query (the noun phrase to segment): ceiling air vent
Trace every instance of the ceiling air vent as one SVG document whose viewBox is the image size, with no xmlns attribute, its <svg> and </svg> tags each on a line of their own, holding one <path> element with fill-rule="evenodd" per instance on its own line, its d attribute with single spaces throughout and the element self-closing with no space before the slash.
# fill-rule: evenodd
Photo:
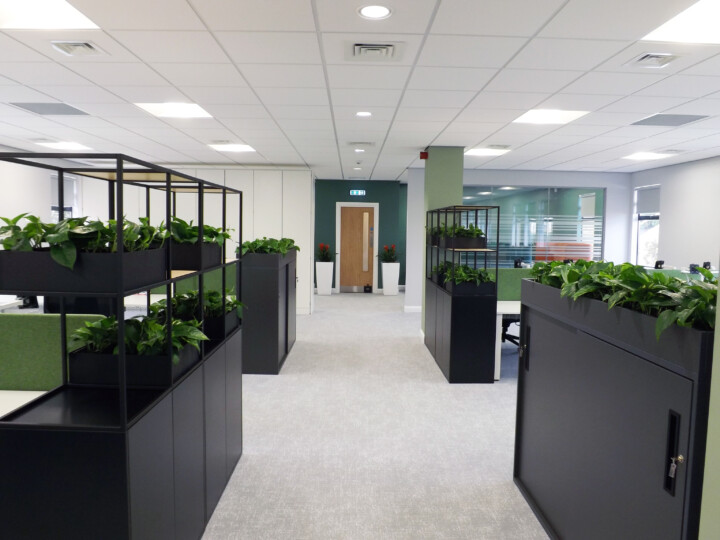
<svg viewBox="0 0 720 540">
<path fill-rule="evenodd" d="M 631 125 L 659 126 L 676 127 L 703 119 L 708 117 L 707 116 L 697 115 L 671 114 L 655 114 L 633 123 Z"/>
<path fill-rule="evenodd" d="M 359 59 L 372 60 L 387 60 L 392 59 L 395 53 L 395 46 L 392 44 L 376 44 L 354 43 L 354 49 L 353 56 Z"/>
<path fill-rule="evenodd" d="M 659 69 L 664 67 L 679 57 L 670 53 L 643 53 L 643 54 L 635 58 L 625 65 L 648 69 Z"/>
<path fill-rule="evenodd" d="M 64 103 L 56 103 L 10 103 L 10 105 L 41 115 L 49 116 L 56 115 L 63 115 L 74 116 L 87 115 L 87 113 Z"/>
<path fill-rule="evenodd" d="M 51 41 L 52 47 L 63 54 L 69 56 L 92 56 L 105 54 L 98 46 L 91 42 L 61 41 Z"/>
</svg>

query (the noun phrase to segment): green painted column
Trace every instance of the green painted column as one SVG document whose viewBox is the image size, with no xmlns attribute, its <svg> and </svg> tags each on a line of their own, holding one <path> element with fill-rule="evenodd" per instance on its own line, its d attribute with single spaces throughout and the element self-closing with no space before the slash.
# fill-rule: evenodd
<svg viewBox="0 0 720 540">
<path fill-rule="evenodd" d="M 425 163 L 425 210 L 442 207 L 462 204 L 463 186 L 464 147 L 428 147 L 428 158 Z"/>
<path fill-rule="evenodd" d="M 712 377 L 711 386 L 706 453 L 699 535 L 699 540 L 707 540 L 720 538 L 720 514 L 718 510 L 720 506 L 720 371 L 717 367 Z M 720 362 L 720 311 L 717 311 L 716 326 L 714 341 L 713 363 Z"/>
<path fill-rule="evenodd" d="M 429 210 L 449 206 L 462 204 L 463 186 L 464 147 L 441 147 L 427 147 L 428 157 L 425 163 L 424 193 L 425 211 Z M 421 326 L 424 332 L 425 294 L 425 287 L 423 286 Z M 425 257 L 423 257 L 423 273 L 425 266 Z"/>
</svg>

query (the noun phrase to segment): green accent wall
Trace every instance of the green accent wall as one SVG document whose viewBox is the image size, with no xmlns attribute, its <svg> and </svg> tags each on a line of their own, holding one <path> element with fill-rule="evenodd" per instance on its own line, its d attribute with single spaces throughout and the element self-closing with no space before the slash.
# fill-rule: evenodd
<svg viewBox="0 0 720 540">
<path fill-rule="evenodd" d="M 463 181 L 464 147 L 428 147 L 428 158 L 425 162 L 425 210 L 439 208 L 454 205 L 461 205 L 463 201 Z"/>
<path fill-rule="evenodd" d="M 400 286 L 405 284 L 406 223 L 407 217 L 407 186 L 395 181 L 359 181 L 337 180 L 316 180 L 315 187 L 315 241 L 312 251 L 316 252 L 320 243 L 329 244 L 332 253 L 337 252 L 336 239 L 336 202 L 369 203 L 379 203 L 378 253 L 385 245 L 395 244 L 400 266 Z M 350 190 L 365 190 L 366 196 L 350 196 Z M 378 287 L 382 288 L 382 275 L 378 266 Z"/>
<path fill-rule="evenodd" d="M 711 394 L 709 408 L 708 428 L 704 477 L 699 536 L 700 540 L 707 540 L 720 538 L 720 514 L 718 510 L 720 506 L 720 370 L 716 369 L 711 380 Z M 713 363 L 720 361 L 720 310 L 716 316 L 716 327 L 714 339 L 714 346 Z"/>
</svg>

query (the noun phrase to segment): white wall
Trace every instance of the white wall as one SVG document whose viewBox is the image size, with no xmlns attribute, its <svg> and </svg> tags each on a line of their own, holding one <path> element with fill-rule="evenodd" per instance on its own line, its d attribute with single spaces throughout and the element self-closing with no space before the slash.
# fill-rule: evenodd
<svg viewBox="0 0 720 540">
<path fill-rule="evenodd" d="M 708 260 L 716 267 L 720 266 L 718 255 L 720 248 L 720 214 L 717 209 L 720 198 L 720 158 L 714 158 L 689 163 L 657 168 L 632 174 L 632 187 L 638 187 L 656 184 L 660 184 L 660 229 L 658 258 L 665 260 L 665 266 L 688 267 L 690 263 L 701 263 Z"/>
<path fill-rule="evenodd" d="M 0 216 L 12 218 L 22 213 L 27 213 L 35 215 L 46 221 L 51 221 L 51 207 L 53 203 L 51 199 L 51 179 L 52 171 L 48 170 L 4 162 L 0 162 Z"/>
<path fill-rule="evenodd" d="M 425 245 L 426 241 L 425 230 L 424 191 L 424 169 L 411 169 L 408 174 L 407 187 L 407 216 L 405 302 L 405 312 L 418 312 L 422 310 L 423 302 L 423 285 L 425 277 Z"/>
</svg>

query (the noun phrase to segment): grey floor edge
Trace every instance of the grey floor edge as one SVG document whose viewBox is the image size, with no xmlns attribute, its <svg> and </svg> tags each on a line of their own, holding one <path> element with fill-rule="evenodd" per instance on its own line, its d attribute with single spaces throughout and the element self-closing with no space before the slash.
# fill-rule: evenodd
<svg viewBox="0 0 720 540">
<path fill-rule="evenodd" d="M 512 481 L 516 401 L 517 354 L 513 345 L 504 345 L 503 380 L 493 385 L 449 385 L 420 339 L 420 313 L 403 313 L 403 297 L 360 293 L 316 297 L 315 313 L 297 318 L 297 341 L 279 376 L 244 375 L 244 453 L 206 529 L 203 539 L 353 539 L 546 539 L 546 534 Z"/>
</svg>

